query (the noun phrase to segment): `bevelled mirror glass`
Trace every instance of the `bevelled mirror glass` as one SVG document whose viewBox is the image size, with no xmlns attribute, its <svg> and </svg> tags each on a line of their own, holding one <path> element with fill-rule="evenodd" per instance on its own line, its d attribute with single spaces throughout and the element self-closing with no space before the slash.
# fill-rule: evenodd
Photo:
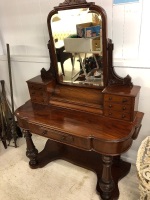
<svg viewBox="0 0 150 200">
<path fill-rule="evenodd" d="M 107 65 L 106 60 L 106 20 L 104 11 L 100 6 L 96 6 L 92 3 L 88 3 L 79 5 L 73 4 L 68 6 L 64 6 L 64 9 L 60 9 L 60 7 L 56 7 L 54 11 L 52 12 L 51 17 L 48 23 L 50 34 L 50 40 L 53 40 L 54 50 L 55 52 L 58 77 L 60 83 L 67 84 L 72 84 L 84 86 L 104 87 L 104 69 Z"/>
</svg>

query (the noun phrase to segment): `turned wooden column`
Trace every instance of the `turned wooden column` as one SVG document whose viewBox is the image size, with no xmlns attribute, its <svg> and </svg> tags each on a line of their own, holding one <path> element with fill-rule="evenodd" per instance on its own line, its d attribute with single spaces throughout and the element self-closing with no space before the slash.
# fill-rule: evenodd
<svg viewBox="0 0 150 200">
<path fill-rule="evenodd" d="M 101 195 L 102 199 L 105 200 L 111 199 L 111 193 L 114 188 L 114 184 L 111 173 L 111 168 L 113 157 L 109 156 L 102 155 L 102 159 L 103 165 L 102 175 L 99 185 L 102 192 Z"/>
<path fill-rule="evenodd" d="M 37 168 L 38 163 L 37 159 L 38 151 L 35 147 L 35 146 L 32 140 L 32 135 L 29 130 L 23 130 L 24 136 L 26 140 L 27 147 L 26 156 L 30 159 L 29 164 L 31 168 Z"/>
</svg>

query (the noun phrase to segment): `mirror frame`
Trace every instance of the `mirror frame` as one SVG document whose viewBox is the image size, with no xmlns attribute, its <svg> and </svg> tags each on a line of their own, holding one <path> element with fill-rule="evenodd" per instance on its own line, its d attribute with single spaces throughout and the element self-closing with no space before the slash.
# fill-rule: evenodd
<svg viewBox="0 0 150 200">
<path fill-rule="evenodd" d="M 74 86 L 78 87 L 95 88 L 102 89 L 106 87 L 106 86 L 115 85 L 125 85 L 132 86 L 131 78 L 128 74 L 125 78 L 123 78 L 117 75 L 113 66 L 113 44 L 111 40 L 107 38 L 107 16 L 105 10 L 101 7 L 97 5 L 96 6 L 94 2 L 86 2 L 86 0 L 65 0 L 64 2 L 59 4 L 59 6 L 55 7 L 54 8 L 48 15 L 47 19 L 47 23 L 49 35 L 50 41 L 49 39 L 48 46 L 50 57 L 50 67 L 48 71 L 46 71 L 43 67 L 41 71 L 41 76 L 42 80 L 51 79 L 55 79 L 57 83 L 57 84 Z M 89 10 L 97 13 L 101 15 L 102 23 L 102 42 L 103 48 L 102 46 L 103 56 L 103 86 L 96 86 L 86 85 L 82 84 L 82 85 L 78 84 L 62 82 L 60 82 L 58 71 L 58 66 L 55 47 L 52 33 L 51 20 L 53 16 L 53 15 L 58 14 L 58 11 L 61 11 L 75 9 L 79 9 L 81 8 L 89 8 Z"/>
<path fill-rule="evenodd" d="M 71 83 L 60 82 L 59 78 L 58 69 L 57 58 L 55 52 L 54 40 L 53 38 L 51 22 L 52 17 L 56 14 L 58 14 L 58 11 L 61 11 L 75 9 L 89 8 L 89 11 L 92 11 L 93 13 L 97 13 L 101 15 L 102 23 L 102 48 L 103 56 L 102 54 L 103 70 L 103 78 L 104 86 L 94 86 L 100 88 L 105 86 L 106 85 L 107 75 L 107 42 L 106 19 L 106 14 L 105 10 L 101 7 L 94 4 L 96 3 L 92 2 L 87 3 L 85 0 L 83 4 L 82 2 L 84 1 L 65 1 L 65 2 L 60 4 L 59 6 L 55 7 L 54 8 L 49 14 L 47 18 L 47 23 L 49 34 L 50 39 L 49 44 L 50 55 L 51 61 L 51 65 L 54 66 L 55 70 L 55 75 L 58 83 L 59 82 L 60 84 L 71 85 L 75 85 L 80 86 L 80 84 Z M 85 85 L 81 85 L 84 87 L 90 87 L 92 86 Z"/>
</svg>

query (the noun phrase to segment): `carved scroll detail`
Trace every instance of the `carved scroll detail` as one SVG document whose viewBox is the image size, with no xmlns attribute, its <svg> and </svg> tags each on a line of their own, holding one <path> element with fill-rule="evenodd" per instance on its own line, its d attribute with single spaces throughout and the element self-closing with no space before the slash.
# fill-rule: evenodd
<svg viewBox="0 0 150 200">
<path fill-rule="evenodd" d="M 128 75 L 124 78 L 123 78 L 116 74 L 115 69 L 114 70 L 112 59 L 113 61 L 112 55 L 113 49 L 113 45 L 111 40 L 108 40 L 108 59 L 109 57 L 108 64 L 108 85 L 124 85 L 132 87 L 133 85 L 131 77 Z"/>
<path fill-rule="evenodd" d="M 54 65 L 52 62 L 53 58 L 51 57 L 53 53 L 52 46 L 54 49 L 53 43 L 52 45 L 50 40 L 49 39 L 48 45 L 47 45 L 49 50 L 50 56 L 50 68 L 47 70 L 44 68 L 41 69 L 41 77 L 43 81 L 46 80 L 50 80 L 54 78 L 55 77 L 56 79 Z"/>
<path fill-rule="evenodd" d="M 117 77 L 113 76 L 109 79 L 108 85 L 122 85 L 133 86 L 132 81 L 131 83 L 131 78 L 128 74 L 125 78 L 119 78 L 116 76 Z"/>
</svg>

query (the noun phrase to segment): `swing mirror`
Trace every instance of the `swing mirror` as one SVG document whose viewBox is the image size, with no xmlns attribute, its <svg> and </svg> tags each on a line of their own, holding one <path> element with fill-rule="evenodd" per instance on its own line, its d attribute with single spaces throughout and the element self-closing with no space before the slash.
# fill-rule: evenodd
<svg viewBox="0 0 150 200">
<path fill-rule="evenodd" d="M 60 83 L 86 86 L 86 87 L 90 86 L 103 87 L 104 85 L 104 67 L 105 69 L 107 64 L 106 62 L 107 58 L 106 57 L 106 16 L 104 11 L 101 7 L 97 6 L 93 3 L 86 3 L 88 2 L 81 3 L 78 0 L 78 4 L 74 2 L 65 2 L 54 8 L 54 9 L 50 14 L 48 18 L 48 25 L 50 36 L 50 41 L 53 42 L 55 60 L 54 65 L 56 65 L 57 78 Z"/>
</svg>

